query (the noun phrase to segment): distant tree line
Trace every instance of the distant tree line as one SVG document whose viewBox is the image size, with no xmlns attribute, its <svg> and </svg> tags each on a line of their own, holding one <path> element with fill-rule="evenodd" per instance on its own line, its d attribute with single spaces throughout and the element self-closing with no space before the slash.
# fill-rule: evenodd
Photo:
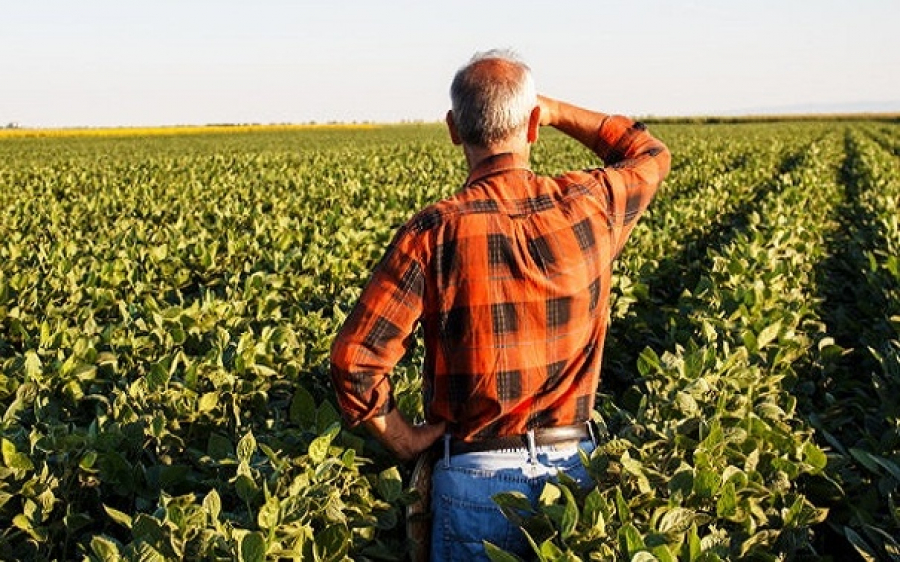
<svg viewBox="0 0 900 562">
<path fill-rule="evenodd" d="M 667 117 L 647 116 L 639 119 L 646 123 L 697 124 L 717 124 L 736 123 L 810 121 L 871 121 L 900 122 L 900 113 L 850 113 L 846 114 L 786 114 L 764 115 L 732 116 L 697 116 Z"/>
</svg>

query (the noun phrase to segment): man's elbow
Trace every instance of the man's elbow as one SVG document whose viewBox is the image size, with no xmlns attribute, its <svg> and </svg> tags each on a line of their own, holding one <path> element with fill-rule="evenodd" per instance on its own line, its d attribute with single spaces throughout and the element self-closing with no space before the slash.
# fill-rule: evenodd
<svg viewBox="0 0 900 562">
<path fill-rule="evenodd" d="M 667 176 L 671 169 L 671 154 L 668 148 L 664 143 L 657 141 L 655 145 L 650 148 L 647 152 L 653 159 L 658 169 L 658 174 L 660 181 Z"/>
<path fill-rule="evenodd" d="M 333 388 L 340 400 L 342 392 L 347 385 L 348 376 L 352 369 L 351 360 L 350 358 L 351 354 L 350 343 L 339 335 L 333 341 L 330 349 L 329 362 L 330 375 Z"/>
<path fill-rule="evenodd" d="M 661 178 L 666 177 L 671 170 L 671 153 L 666 145 L 660 143 L 662 148 L 660 164 L 660 174 Z"/>
<path fill-rule="evenodd" d="M 332 372 L 347 373 L 352 372 L 354 365 L 353 365 L 358 349 L 358 343 L 352 338 L 347 335 L 343 329 L 333 339 L 330 347 L 329 358 Z"/>
<path fill-rule="evenodd" d="M 329 353 L 329 358 L 332 370 L 343 362 L 343 358 L 346 357 L 346 345 L 339 334 L 332 342 Z"/>
</svg>

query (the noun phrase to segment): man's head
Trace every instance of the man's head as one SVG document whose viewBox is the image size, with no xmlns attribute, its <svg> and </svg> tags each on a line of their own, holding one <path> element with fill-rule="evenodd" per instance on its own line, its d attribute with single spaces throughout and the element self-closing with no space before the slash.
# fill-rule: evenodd
<svg viewBox="0 0 900 562">
<path fill-rule="evenodd" d="M 448 122 L 458 141 L 468 145 L 489 148 L 520 134 L 528 132 L 529 122 L 537 105 L 536 90 L 530 69 L 513 52 L 502 50 L 492 50 L 477 54 L 457 72 L 451 85 L 452 114 L 448 114 Z"/>
</svg>

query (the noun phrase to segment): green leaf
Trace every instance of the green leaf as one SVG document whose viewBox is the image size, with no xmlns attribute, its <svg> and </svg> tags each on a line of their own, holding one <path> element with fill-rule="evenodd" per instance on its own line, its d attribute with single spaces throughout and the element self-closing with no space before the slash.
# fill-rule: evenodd
<svg viewBox="0 0 900 562">
<path fill-rule="evenodd" d="M 619 520 L 622 525 L 630 524 L 632 517 L 631 512 L 622 492 L 621 488 L 617 486 L 616 491 L 615 500 L 617 513 Z"/>
<path fill-rule="evenodd" d="M 112 539 L 103 535 L 97 535 L 92 538 L 90 542 L 91 550 L 96 557 L 103 562 L 120 562 L 123 558 L 119 547 L 119 543 Z"/>
<path fill-rule="evenodd" d="M 384 530 L 390 530 L 396 528 L 399 518 L 398 509 L 391 507 L 389 508 L 378 512 L 377 519 L 377 528 Z"/>
<path fill-rule="evenodd" d="M 168 252 L 168 247 L 165 245 L 158 245 L 150 248 L 148 254 L 153 261 L 159 262 L 165 260 L 167 256 Z"/>
<path fill-rule="evenodd" d="M 680 470 L 674 474 L 667 484 L 668 489 L 672 493 L 679 493 L 686 497 L 690 494 L 694 486 L 694 475 L 692 470 L 688 468 L 689 469 Z"/>
<path fill-rule="evenodd" d="M 561 536 L 565 540 L 572 536 L 577 526 L 579 519 L 579 514 L 576 501 L 571 491 L 565 486 L 560 488 L 565 498 L 565 504 L 559 524 L 559 528 Z"/>
<path fill-rule="evenodd" d="M 652 492 L 652 488 L 645 474 L 643 465 L 639 460 L 631 458 L 627 450 L 622 456 L 620 460 L 625 471 L 635 477 L 635 481 L 641 494 Z"/>
<path fill-rule="evenodd" d="M 492 496 L 492 500 L 500 507 L 503 509 L 509 509 L 530 512 L 532 511 L 533 507 L 527 496 L 520 492 L 503 492 Z"/>
<path fill-rule="evenodd" d="M 289 417 L 291 421 L 297 424 L 302 428 L 311 428 L 315 426 L 316 412 L 316 404 L 311 394 L 303 386 L 298 386 L 292 399 L 289 411 Z"/>
<path fill-rule="evenodd" d="M 340 425 L 341 416 L 330 401 L 324 400 L 320 405 L 317 411 L 316 418 L 316 427 L 319 433 L 323 433 L 336 424 Z"/>
<path fill-rule="evenodd" d="M 247 533 L 240 541 L 240 555 L 239 560 L 242 562 L 265 562 L 266 556 L 266 543 L 262 534 L 257 532 Z"/>
<path fill-rule="evenodd" d="M 697 471 L 694 478 L 694 493 L 699 497 L 708 499 L 713 498 L 720 488 L 721 482 L 721 478 L 719 474 L 710 470 L 702 469 Z"/>
<path fill-rule="evenodd" d="M 757 354 L 759 351 L 759 347 L 757 339 L 755 335 L 751 331 L 747 331 L 742 334 L 742 343 L 745 348 L 752 354 Z"/>
<path fill-rule="evenodd" d="M 204 497 L 203 506 L 209 516 L 211 521 L 217 521 L 221 512 L 221 500 L 219 495 L 215 489 L 213 489 Z"/>
<path fill-rule="evenodd" d="M 695 515 L 694 511 L 686 508 L 679 507 L 675 507 L 666 512 L 662 517 L 659 524 L 658 529 L 660 533 L 669 533 L 678 534 L 683 533 L 689 529 L 693 524 L 695 519 Z"/>
<path fill-rule="evenodd" d="M 386 501 L 392 503 L 397 501 L 403 495 L 403 485 L 402 478 L 397 467 L 391 467 L 381 472 L 378 476 L 376 487 L 381 497 Z"/>
<path fill-rule="evenodd" d="M 333 436 L 330 434 L 325 434 L 317 437 L 311 442 L 308 448 L 308 454 L 311 462 L 318 465 L 322 463 L 327 457 Z"/>
<path fill-rule="evenodd" d="M 204 413 L 213 411 L 216 407 L 218 403 L 219 393 L 217 392 L 210 392 L 202 395 L 198 402 L 197 409 L 199 413 Z"/>
<path fill-rule="evenodd" d="M 87 513 L 81 513 L 70 511 L 63 517 L 63 523 L 67 529 L 67 532 L 71 533 L 73 536 L 86 527 L 95 523 L 95 519 Z"/>
<path fill-rule="evenodd" d="M 757 337 L 757 348 L 762 349 L 776 339 L 781 330 L 781 320 L 779 320 L 760 331 Z"/>
<path fill-rule="evenodd" d="M 281 508 L 279 500 L 276 496 L 269 496 L 263 506 L 261 507 L 257 517 L 257 523 L 262 530 L 273 530 L 281 523 Z"/>
<path fill-rule="evenodd" d="M 703 551 L 702 544 L 698 534 L 697 526 L 693 524 L 689 531 L 687 544 L 688 556 L 688 560 L 692 562 L 699 559 Z"/>
<path fill-rule="evenodd" d="M 843 529 L 846 537 L 863 560 L 867 562 L 878 562 L 879 558 L 879 554 L 857 533 L 850 527 L 845 526 Z"/>
<path fill-rule="evenodd" d="M 237 457 L 240 462 L 249 463 L 257 447 L 255 438 L 251 430 L 239 440 L 237 447 Z"/>
<path fill-rule="evenodd" d="M 769 529 L 757 532 L 744 541 L 741 545 L 740 553 L 741 557 L 747 556 L 749 553 L 758 552 L 766 554 L 770 553 L 772 547 L 779 536 L 780 530 Z"/>
<path fill-rule="evenodd" d="M 651 552 L 656 559 L 660 562 L 678 562 L 677 558 L 667 544 L 663 544 L 651 548 L 650 552 Z"/>
<path fill-rule="evenodd" d="M 782 510 L 782 514 L 783 526 L 786 528 L 799 526 L 798 523 L 798 519 L 803 509 L 804 504 L 804 500 L 802 496 L 797 496 L 790 507 Z"/>
<path fill-rule="evenodd" d="M 900 482 L 900 468 L 894 463 L 880 456 L 874 454 L 862 449 L 856 448 L 851 448 L 850 452 L 853 457 L 864 466 L 871 471 L 877 474 L 881 473 L 879 466 L 893 477 L 898 482 Z"/>
<path fill-rule="evenodd" d="M 234 445 L 228 438 L 218 433 L 210 433 L 207 443 L 207 454 L 212 458 L 218 460 L 222 460 L 226 459 L 235 453 Z"/>
<path fill-rule="evenodd" d="M 561 496 L 560 487 L 548 481 L 544 486 L 539 497 L 539 504 L 545 506 L 554 504 Z"/>
<path fill-rule="evenodd" d="M 532 514 L 534 509 L 529 499 L 522 492 L 502 492 L 492 496 L 492 500 L 499 506 L 505 517 L 511 521 L 514 525 L 520 526 L 524 524 L 526 517 Z"/>
<path fill-rule="evenodd" d="M 606 515 L 609 511 L 608 506 L 605 505 L 605 500 L 597 487 L 593 487 L 585 498 L 582 515 L 588 525 L 596 531 L 600 537 L 606 536 Z"/>
<path fill-rule="evenodd" d="M 734 483 L 729 481 L 724 486 L 722 493 L 717 502 L 716 511 L 717 516 L 721 518 L 728 519 L 734 517 L 737 512 L 737 500 L 736 491 Z"/>
<path fill-rule="evenodd" d="M 483 541 L 485 552 L 492 562 L 522 562 L 522 559 L 515 555 L 506 552 L 488 541 Z"/>
<path fill-rule="evenodd" d="M 807 441 L 803 447 L 803 457 L 805 462 L 813 468 L 813 474 L 820 472 L 826 468 L 828 461 L 826 454 L 814 443 L 811 441 Z"/>
<path fill-rule="evenodd" d="M 148 388 L 151 392 L 162 391 L 167 387 L 170 377 L 166 360 L 153 364 L 146 376 Z"/>
<path fill-rule="evenodd" d="M 21 530 L 26 531 L 31 531 L 33 528 L 33 524 L 31 520 L 24 514 L 21 513 L 16 515 L 12 518 L 12 522 L 15 527 Z"/>
<path fill-rule="evenodd" d="M 347 468 L 353 468 L 355 464 L 356 456 L 356 451 L 352 448 L 346 450 L 341 457 L 342 464 Z"/>
<path fill-rule="evenodd" d="M 187 465 L 177 464 L 171 465 L 158 465 L 149 467 L 147 470 L 148 480 L 154 472 L 158 479 L 158 483 L 163 489 L 168 489 L 173 486 L 184 482 L 191 472 L 191 467 Z"/>
<path fill-rule="evenodd" d="M 641 377 L 647 377 L 662 371 L 662 364 L 660 358 L 653 349 L 649 347 L 645 347 L 643 351 L 639 355 L 637 363 L 638 371 Z"/>
<path fill-rule="evenodd" d="M 314 541 L 315 541 L 316 552 L 321 556 L 336 560 L 343 558 L 346 554 L 350 543 L 350 531 L 345 525 L 339 524 L 331 524 L 325 528 L 322 532 L 316 534 Z"/>
<path fill-rule="evenodd" d="M 110 507 L 104 504 L 103 508 L 110 517 L 112 519 L 117 523 L 131 530 L 132 524 L 132 517 L 127 514 Z"/>
<path fill-rule="evenodd" d="M 34 466 L 31 460 L 24 454 L 17 451 L 15 444 L 7 439 L 3 438 L 1 448 L 4 465 L 9 468 L 22 471 L 32 470 Z"/>
<path fill-rule="evenodd" d="M 620 544 L 620 549 L 630 557 L 642 551 L 647 549 L 640 532 L 633 524 L 629 522 L 623 525 L 619 530 L 618 536 Z"/>
<path fill-rule="evenodd" d="M 559 561 L 568 559 L 563 552 L 551 539 L 547 539 L 541 544 L 539 553 L 543 561 L 544 560 L 548 560 Z"/>
<path fill-rule="evenodd" d="M 98 456 L 96 451 L 92 450 L 88 450 L 83 454 L 81 459 L 79 463 L 79 467 L 83 470 L 89 470 L 93 468 Z"/>
<path fill-rule="evenodd" d="M 255 481 L 251 477 L 246 474 L 238 474 L 233 481 L 236 493 L 244 502 L 252 502 L 258 496 L 259 489 Z"/>
<path fill-rule="evenodd" d="M 676 394 L 675 401 L 675 405 L 682 414 L 686 416 L 696 416 L 700 414 L 700 408 L 695 398 L 687 392 L 680 391 Z"/>
<path fill-rule="evenodd" d="M 165 541 L 167 536 L 167 532 L 159 521 L 153 517 L 144 513 L 140 513 L 133 517 L 132 530 L 132 536 L 135 541 L 145 541 L 153 545 L 158 545 Z"/>
<path fill-rule="evenodd" d="M 42 372 L 42 363 L 37 353 L 32 350 L 30 350 L 25 353 L 25 360 L 24 365 L 26 377 L 33 380 L 40 380 Z"/>
</svg>

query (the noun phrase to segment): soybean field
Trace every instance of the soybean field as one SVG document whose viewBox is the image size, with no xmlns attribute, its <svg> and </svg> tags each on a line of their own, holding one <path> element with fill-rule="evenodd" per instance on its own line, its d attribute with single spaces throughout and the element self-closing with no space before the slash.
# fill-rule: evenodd
<svg viewBox="0 0 900 562">
<path fill-rule="evenodd" d="M 362 430 L 343 426 L 329 385 L 328 356 L 331 341 L 396 229 L 419 208 L 459 189 L 466 176 L 464 157 L 438 124 L 257 130 L 0 137 L 0 560 L 405 560 L 412 547 L 405 534 L 405 507 L 417 498 L 409 483 L 410 465 L 399 464 Z M 874 119 L 651 123 L 650 128 L 673 152 L 673 169 L 616 265 L 610 326 L 596 416 L 610 436 L 586 462 L 597 485 L 584 492 L 565 480 L 546 487 L 538 505 L 525 505 L 514 495 L 497 496 L 497 505 L 526 530 L 540 560 L 900 560 L 900 121 Z M 593 155 L 564 136 L 544 131 L 532 154 L 534 171 L 547 174 L 594 165 Z M 411 419 L 422 420 L 419 371 L 423 350 L 415 346 L 392 374 L 397 404 Z M 494 560 L 516 559 L 492 548 Z"/>
</svg>

